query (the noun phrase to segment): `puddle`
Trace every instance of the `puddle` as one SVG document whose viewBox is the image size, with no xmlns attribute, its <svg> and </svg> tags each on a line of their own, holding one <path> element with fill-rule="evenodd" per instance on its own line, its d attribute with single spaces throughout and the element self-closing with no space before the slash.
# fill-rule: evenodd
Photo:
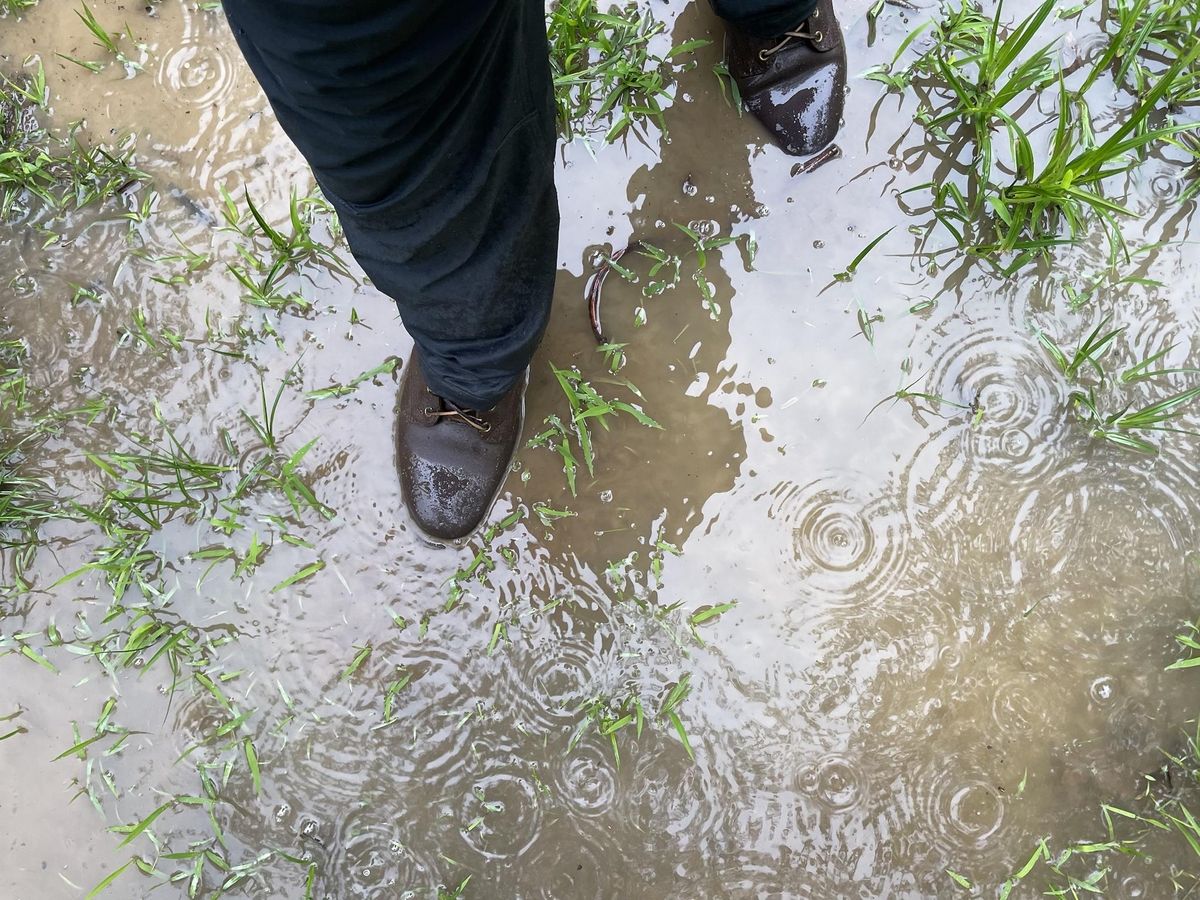
<svg viewBox="0 0 1200 900">
<path fill-rule="evenodd" d="M 236 239 L 223 231 L 218 188 L 248 193 L 273 222 L 312 184 L 237 54 L 219 12 L 173 2 L 127 8 L 97 2 L 101 21 L 128 21 L 147 46 L 145 71 L 130 79 L 114 65 L 95 75 L 53 54 L 99 58 L 70 6 L 45 2 L 0 30 L 5 70 L 41 53 L 58 126 L 83 117 L 93 139 L 133 130 L 158 203 L 149 221 L 132 228 L 117 204 L 66 219 L 48 248 L 27 221 L 0 231 L 2 324 L 29 344 L 29 383 L 56 409 L 100 398 L 116 413 L 67 419 L 27 467 L 90 504 L 107 483 L 88 455 L 130 450 L 140 434 L 163 440 L 155 409 L 189 451 L 245 472 L 266 450 L 244 419 L 288 377 L 275 419 L 286 454 L 316 439 L 302 470 L 332 520 L 266 490 L 242 498 L 231 534 L 210 523 L 220 510 L 170 516 L 146 546 L 162 561 L 154 613 L 203 635 L 203 667 L 244 723 L 214 738 L 231 716 L 213 690 L 142 655 L 108 675 L 94 659 L 49 647 L 56 674 L 18 654 L 0 656 L 6 714 L 19 708 L 24 732 L 0 743 L 5 897 L 77 897 L 151 844 L 144 835 L 128 848 L 104 829 L 139 821 L 171 797 L 217 795 L 218 841 L 203 802 L 179 802 L 152 829 L 172 852 L 214 848 L 248 874 L 229 894 L 300 897 L 314 863 L 314 897 L 426 897 L 464 882 L 466 897 L 907 897 L 951 895 L 946 868 L 998 885 L 1045 836 L 1053 847 L 1104 835 L 1099 803 L 1131 804 L 1166 752 L 1181 753 L 1196 696 L 1173 639 L 1196 614 L 1200 463 L 1194 436 L 1163 435 L 1155 458 L 1089 440 L 1035 328 L 1072 347 L 1110 310 L 1130 361 L 1174 344 L 1166 363 L 1195 366 L 1200 258 L 1188 238 L 1196 203 L 1177 204 L 1181 174 L 1161 159 L 1130 183 L 1140 242 L 1174 241 L 1137 263 L 1160 286 L 1105 287 L 1102 304 L 1070 312 L 1060 290 L 1102 273 L 1104 248 L 1085 244 L 1010 281 L 967 259 L 932 267 L 897 193 L 927 180 L 945 164 L 921 146 L 911 104 L 852 77 L 838 159 L 805 173 L 725 104 L 715 77 L 722 28 L 705 6 L 656 3 L 675 41 L 708 36 L 665 119 L 669 136 L 591 152 L 579 142 L 560 149 L 557 174 L 563 213 L 554 319 L 533 367 L 526 432 L 565 406 L 548 366 L 579 366 L 603 393 L 628 397 L 628 378 L 661 430 L 620 419 L 596 434 L 596 466 L 569 495 L 557 453 L 524 449 L 492 521 L 523 509 L 520 522 L 462 550 L 430 550 L 404 521 L 392 457 L 395 375 L 369 377 L 344 397 L 306 397 L 411 350 L 390 303 L 362 281 L 314 269 L 293 284 L 313 305 L 306 315 L 250 308 L 226 266 Z M 35 590 L 7 604 L 2 634 L 104 635 L 111 592 L 95 572 L 54 583 L 89 561 L 104 539 L 89 523 L 53 522 L 26 578 Z M 610 378 L 590 332 L 584 294 L 596 257 L 639 239 L 683 255 L 689 240 L 671 222 L 758 243 L 752 270 L 736 244 L 713 252 L 703 273 L 723 311 L 711 319 L 686 261 L 679 286 L 647 301 L 648 260 L 626 257 L 639 283 L 609 277 L 602 309 L 607 334 L 627 344 L 628 365 Z M 910 24 L 889 6 L 869 47 L 866 1 L 841 4 L 853 74 L 889 59 Z M 90 735 L 108 697 L 129 737 L 117 752 L 48 761 Z M 1166 868 L 1128 860 L 1109 878 L 1123 896 L 1169 896 Z M 586 712 L 598 698 L 629 712 L 642 699 L 646 728 L 618 730 L 620 762 Z M 179 286 L 154 279 L 181 266 L 142 259 L 178 253 L 180 243 L 213 255 Z M 678 708 L 695 761 L 661 708 L 677 685 L 691 686 Z M 152 882 L 129 869 L 105 895 L 139 897 Z M 846 283 L 836 279 L 866 243 L 895 228 Z M 209 895 L 229 876 L 208 862 L 199 885 Z M 258 566 L 234 573 L 256 540 L 267 547 Z M 911 384 L 929 398 L 880 400 Z M 1161 857 L 1186 866 L 1188 848 L 1169 845 Z M 155 347 L 136 338 L 139 309 Z M 541 522 L 536 506 L 574 514 Z M 262 772 L 256 791 L 245 741 Z M 82 284 L 98 299 L 71 303 Z"/>
</svg>

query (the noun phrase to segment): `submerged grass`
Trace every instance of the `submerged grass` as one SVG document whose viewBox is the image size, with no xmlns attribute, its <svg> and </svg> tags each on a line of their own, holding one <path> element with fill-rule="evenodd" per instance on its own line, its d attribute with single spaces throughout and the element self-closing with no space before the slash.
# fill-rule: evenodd
<svg viewBox="0 0 1200 900">
<path fill-rule="evenodd" d="M 147 57 L 145 45 L 137 40 L 127 23 L 124 32 L 111 32 L 100 23 L 86 2 L 82 2 L 79 9 L 75 10 L 76 15 L 94 38 L 97 46 L 105 52 L 107 59 L 114 61 L 124 68 L 127 77 L 131 77 L 142 70 Z M 95 72 L 101 71 L 106 63 L 86 61 L 63 55 L 64 59 Z"/>
</svg>

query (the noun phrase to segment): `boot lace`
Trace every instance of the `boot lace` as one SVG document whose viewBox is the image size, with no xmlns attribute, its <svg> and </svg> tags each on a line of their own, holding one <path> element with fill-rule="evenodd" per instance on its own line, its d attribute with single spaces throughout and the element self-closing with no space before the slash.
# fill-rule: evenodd
<svg viewBox="0 0 1200 900">
<path fill-rule="evenodd" d="M 813 22 L 819 18 L 820 13 L 817 11 L 797 29 L 792 31 L 785 31 L 781 40 L 775 46 L 759 51 L 759 58 L 765 62 L 797 40 L 806 40 L 816 43 L 820 43 L 824 36 L 822 31 L 818 30 L 814 31 L 808 30 Z"/>
<path fill-rule="evenodd" d="M 463 422 L 480 433 L 489 433 L 492 425 L 484 419 L 480 411 L 460 406 L 452 401 L 445 398 L 438 397 L 445 408 L 439 410 L 432 407 L 425 407 L 425 414 L 431 417 Z M 427 392 L 436 397 L 431 390 L 427 389 Z"/>
</svg>

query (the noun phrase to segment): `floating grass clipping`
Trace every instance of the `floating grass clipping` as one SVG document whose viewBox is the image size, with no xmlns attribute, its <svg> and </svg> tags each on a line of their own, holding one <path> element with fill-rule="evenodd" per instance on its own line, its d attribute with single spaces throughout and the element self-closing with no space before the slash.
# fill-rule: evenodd
<svg viewBox="0 0 1200 900">
<path fill-rule="evenodd" d="M 550 58 L 560 131 L 568 140 L 602 134 L 605 142 L 615 141 L 632 130 L 644 134 L 647 121 L 663 127 L 663 103 L 672 100 L 671 82 L 681 67 L 670 62 L 710 43 L 706 40 L 690 40 L 673 47 L 661 57 L 651 53 L 648 45 L 665 27 L 635 1 L 615 12 L 603 12 L 596 0 L 560 0 L 547 13 L 547 30 L 550 47 Z"/>
<path fill-rule="evenodd" d="M 570 417 L 566 424 L 556 413 L 546 416 L 543 424 L 548 427 L 527 442 L 530 448 L 544 447 L 558 452 L 563 461 L 567 485 L 572 495 L 576 495 L 579 458 L 576 454 L 576 447 L 590 477 L 594 474 L 595 451 L 590 425 L 594 421 L 608 431 L 608 418 L 624 413 L 644 427 L 661 429 L 661 425 L 644 413 L 639 407 L 624 401 L 607 399 L 601 396 L 576 368 L 561 369 L 550 363 L 551 369 L 569 403 Z M 640 398 L 642 394 L 628 381 L 623 384 Z"/>
<path fill-rule="evenodd" d="M 124 68 L 129 77 L 142 70 L 145 56 L 145 47 L 134 38 L 127 23 L 124 34 L 113 34 L 100 24 L 90 7 L 85 2 L 75 13 L 95 39 L 96 44 Z M 136 60 L 129 57 L 122 47 L 123 40 L 128 40 L 134 47 L 142 59 Z M 90 63 L 63 56 L 69 61 L 83 66 L 94 72 L 99 71 L 96 63 Z"/>
<path fill-rule="evenodd" d="M 894 230 L 894 225 L 872 239 L 854 258 L 844 270 L 834 274 L 835 281 L 845 283 L 851 281 L 856 273 L 859 266 L 872 251 Z M 870 342 L 870 336 L 864 327 L 864 332 Z"/>
<path fill-rule="evenodd" d="M 328 387 L 307 392 L 306 396 L 310 399 L 324 399 L 344 396 L 353 392 L 363 383 L 371 380 L 380 375 L 393 373 L 399 364 L 399 358 L 394 356 L 389 358 L 382 363 L 357 375 L 345 384 L 335 384 Z"/>
<path fill-rule="evenodd" d="M 1066 351 L 1049 335 L 1042 331 L 1037 332 L 1038 339 L 1064 377 L 1074 386 L 1069 395 L 1069 402 L 1089 428 L 1091 436 L 1147 454 L 1157 453 L 1157 448 L 1145 438 L 1144 433 L 1169 432 L 1196 435 L 1200 433 L 1179 427 L 1176 423 L 1187 407 L 1200 398 L 1200 385 L 1138 407 L 1122 392 L 1121 388 L 1180 374 L 1200 374 L 1200 369 L 1184 368 L 1155 368 L 1172 349 L 1173 345 L 1127 367 L 1114 379 L 1103 364 L 1103 360 L 1125 328 L 1110 328 L 1111 316 L 1105 316 L 1072 352 Z"/>
</svg>

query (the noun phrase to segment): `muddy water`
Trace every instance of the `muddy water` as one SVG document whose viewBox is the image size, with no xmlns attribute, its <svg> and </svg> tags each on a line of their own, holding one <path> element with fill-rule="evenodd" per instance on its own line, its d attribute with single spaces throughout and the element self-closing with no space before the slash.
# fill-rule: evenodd
<svg viewBox="0 0 1200 900">
<path fill-rule="evenodd" d="M 1130 359 L 1172 345 L 1171 365 L 1194 364 L 1199 257 L 1187 239 L 1195 205 L 1170 205 L 1184 178 L 1169 159 L 1153 159 L 1129 186 L 1137 242 L 1175 241 L 1136 265 L 1164 286 L 1110 286 L 1093 308 L 1071 313 L 1060 290 L 1103 271 L 1103 251 L 1086 245 L 1008 281 L 959 256 L 913 257 L 923 246 L 894 194 L 946 168 L 911 130 L 912 105 L 853 79 L 838 160 L 806 175 L 724 104 L 711 71 L 718 45 L 701 51 L 660 134 L 622 148 L 563 147 L 558 174 L 564 221 L 554 323 L 535 364 L 527 430 L 564 405 L 547 366 L 577 364 L 604 391 L 616 393 L 589 334 L 581 296 L 596 255 L 638 238 L 683 251 L 673 221 L 757 238 L 753 271 L 731 247 L 705 270 L 725 311 L 713 322 L 689 280 L 646 305 L 647 325 L 633 326 L 641 288 L 611 278 L 603 300 L 606 330 L 629 345 L 626 369 L 662 431 L 621 423 L 597 437 L 597 468 L 570 497 L 555 455 L 525 449 L 493 519 L 542 501 L 577 514 L 546 527 L 531 515 L 494 540 L 495 570 L 446 613 L 447 581 L 481 549 L 431 550 L 403 520 L 391 453 L 394 381 L 376 378 L 341 400 L 304 397 L 411 348 L 388 301 L 362 281 L 315 271 L 300 286 L 315 312 L 283 316 L 246 307 L 224 265 L 233 238 L 216 232 L 219 187 L 248 191 L 274 219 L 310 180 L 236 53 L 219 13 L 170 2 L 143 9 L 96 3 L 101 22 L 128 23 L 148 47 L 142 74 L 89 73 L 52 54 L 101 58 L 67 5 L 44 3 L 20 22 L 0 20 L 6 69 L 34 51 L 45 61 L 56 123 L 83 118 L 92 137 L 133 130 L 159 199 L 153 219 L 131 234 L 116 205 L 66 222 L 61 243 L 43 250 L 25 222 L 7 229 L 1 249 L 4 326 L 30 343 L 30 380 L 60 409 L 102 395 L 116 412 L 93 422 L 68 421 L 32 466 L 72 496 L 95 501 L 102 481 L 83 453 L 125 449 L 161 415 L 200 458 L 238 462 L 218 437 L 227 428 L 241 454 L 254 448 L 240 411 L 257 407 L 260 371 L 271 391 L 296 366 L 277 417 L 289 451 L 318 437 L 306 475 L 337 518 L 294 517 L 276 495 L 252 496 L 233 538 L 180 516 L 154 537 L 172 613 L 213 639 L 208 672 L 243 711 L 263 770 L 258 794 L 237 749 L 181 754 L 225 721 L 211 696 L 188 681 L 172 696 L 166 666 L 107 674 L 92 660 L 49 648 L 58 675 L 11 654 L 0 658 L 5 714 L 18 708 L 26 732 L 0 743 L 2 894 L 16 898 L 79 897 L 130 856 L 106 827 L 138 821 L 170 796 L 200 794 L 198 763 L 236 761 L 215 811 L 233 864 L 275 850 L 318 863 L 315 897 L 424 897 L 471 877 L 464 896 L 490 898 L 947 896 L 947 866 L 993 885 L 1022 863 L 1039 836 L 1058 844 L 1100 835 L 1099 802 L 1130 802 L 1196 708 L 1189 675 L 1162 671 L 1178 654 L 1171 637 L 1196 614 L 1200 459 L 1193 437 L 1168 435 L 1153 459 L 1092 442 L 1068 414 L 1065 389 L 1033 335 L 1041 326 L 1070 346 L 1107 310 L 1129 329 L 1118 352 Z M 94 528 L 55 523 L 29 577 L 37 590 L 8 606 L 3 634 L 101 627 L 112 594 L 90 575 L 53 587 L 100 546 Z M 685 674 L 693 688 L 680 710 L 696 761 L 665 722 L 620 732 L 620 766 L 595 730 L 570 746 L 587 700 L 640 694 L 650 714 Z M 888 58 L 912 23 L 888 7 L 870 47 L 865 2 L 841 5 L 854 72 Z M 110 696 L 132 737 L 117 754 L 48 762 L 90 729 Z M 174 235 L 215 258 L 180 288 L 152 280 L 163 271 L 130 251 L 175 252 Z M 303 897 L 307 868 L 274 856 L 233 894 Z M 170 851 L 213 844 L 205 812 L 181 805 L 153 827 Z M 226 542 L 243 553 L 253 531 L 270 547 L 260 568 L 241 576 L 188 555 Z M 1166 868 L 1132 861 L 1113 876 L 1117 896 L 1169 896 Z M 722 34 L 706 7 L 658 3 L 677 40 Z M 152 331 L 183 334 L 180 350 L 140 346 L 127 332 L 138 308 Z M 739 604 L 692 640 L 680 616 L 734 600 Z M 848 284 L 834 278 L 870 239 L 896 226 Z M 881 400 L 912 381 L 956 405 Z M 154 882 L 126 871 L 106 895 L 140 898 Z M 270 588 L 319 557 L 326 568 L 285 591 Z M 407 676 L 387 723 L 382 716 L 387 685 Z M 650 567 L 658 539 L 681 548 L 661 557 L 661 585 Z M 101 302 L 69 304 L 76 283 L 94 287 Z M 200 890 L 210 895 L 223 878 L 210 867 Z M 275 515 L 311 546 L 289 544 Z M 1163 846 L 1166 861 L 1185 863 L 1184 848 Z M 857 313 L 881 317 L 864 337 Z M 77 793 L 95 784 L 99 810 Z M 186 879 L 155 894 L 184 895 Z"/>
</svg>

